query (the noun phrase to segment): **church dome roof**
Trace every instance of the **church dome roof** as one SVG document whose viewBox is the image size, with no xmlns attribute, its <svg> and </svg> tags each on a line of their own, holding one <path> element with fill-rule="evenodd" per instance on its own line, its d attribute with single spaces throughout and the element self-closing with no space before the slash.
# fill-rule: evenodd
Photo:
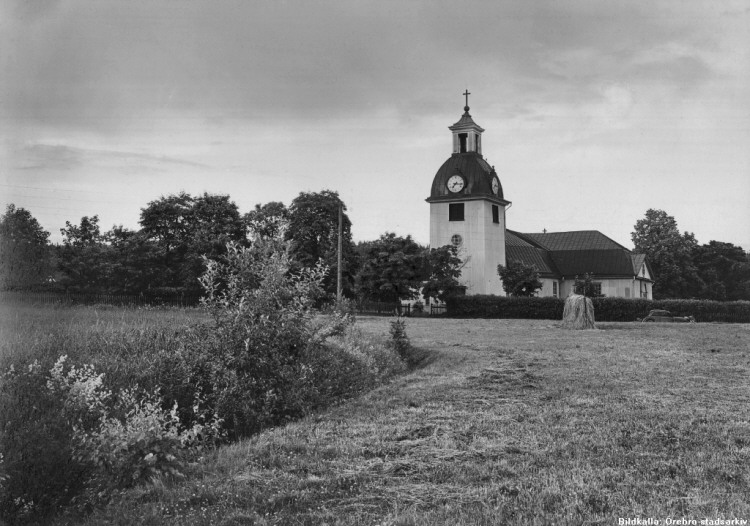
<svg viewBox="0 0 750 526">
<path fill-rule="evenodd" d="M 433 180 L 429 201 L 436 201 L 444 199 L 454 200 L 459 199 L 486 198 L 504 201 L 503 190 L 498 177 L 493 167 L 489 165 L 482 155 L 476 152 L 468 152 L 464 153 L 455 153 L 443 163 L 437 172 Z M 460 192 L 454 193 L 449 191 L 447 186 L 448 180 L 454 175 L 461 175 L 466 183 Z M 498 194 L 493 194 L 492 189 L 492 180 L 498 178 Z"/>
</svg>

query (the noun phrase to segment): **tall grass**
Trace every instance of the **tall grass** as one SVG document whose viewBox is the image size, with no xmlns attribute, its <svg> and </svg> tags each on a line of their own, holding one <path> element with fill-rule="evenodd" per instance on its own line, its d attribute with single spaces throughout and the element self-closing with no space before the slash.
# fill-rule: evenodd
<svg viewBox="0 0 750 526">
<path fill-rule="evenodd" d="M 52 358 L 66 354 L 73 360 L 84 360 L 90 363 L 108 362 L 110 357 L 142 355 L 147 356 L 154 351 L 170 344 L 170 335 L 178 333 L 188 325 L 208 321 L 208 316 L 199 309 L 129 308 L 102 306 L 36 306 L 21 302 L 0 302 L 0 362 L 5 364 L 9 360 L 26 360 Z"/>
<path fill-rule="evenodd" d="M 106 489 L 108 483 L 96 467 L 102 459 L 126 473 L 112 473 L 113 480 L 144 476 L 153 465 L 143 465 L 143 458 L 152 459 L 149 448 L 173 447 L 181 440 L 177 425 L 188 431 L 204 424 L 206 415 L 216 414 L 221 418 L 235 418 L 224 423 L 232 436 L 240 436 L 323 408 L 365 392 L 406 369 L 404 363 L 385 338 L 372 336 L 346 324 L 326 336 L 330 323 L 321 317 L 322 340 L 305 348 L 293 370 L 303 373 L 299 378 L 291 376 L 272 393 L 262 392 L 260 398 L 236 382 L 235 354 L 227 353 L 226 346 L 234 342 L 217 336 L 212 327 L 213 322 L 203 310 L 102 307 L 36 307 L 20 304 L 0 305 L 0 371 L 18 370 L 9 389 L 0 385 L 0 424 L 19 430 L 5 434 L 6 462 L 15 478 L 5 484 L 8 499 L 0 510 L 12 521 L 40 520 L 70 504 L 80 511 L 97 502 L 96 496 L 80 497 L 82 491 L 91 491 L 89 480 Z M 80 368 L 84 363 L 91 366 L 85 381 L 94 386 L 98 373 L 105 375 L 99 398 L 106 397 L 105 389 L 114 392 L 112 407 L 101 414 L 101 430 L 94 426 L 86 437 L 75 440 L 76 432 L 70 423 L 68 401 L 60 399 L 49 387 L 49 373 L 61 356 L 67 356 L 65 363 Z M 137 435 L 151 426 L 152 422 L 164 429 L 143 442 Z M 110 447 L 119 447 L 130 456 L 113 458 Z M 265 379 L 247 375 L 248 387 Z M 169 412 L 176 402 L 181 425 Z M 166 453 L 170 471 L 175 461 L 171 452 Z M 76 454 L 76 444 L 87 446 L 89 450 Z M 133 388 L 143 393 L 139 400 L 131 397 Z M 3 487 L 3 470 L 0 464 L 0 491 Z M 114 486 L 100 496 L 108 499 Z M 158 392 L 159 398 L 145 394 Z"/>
</svg>

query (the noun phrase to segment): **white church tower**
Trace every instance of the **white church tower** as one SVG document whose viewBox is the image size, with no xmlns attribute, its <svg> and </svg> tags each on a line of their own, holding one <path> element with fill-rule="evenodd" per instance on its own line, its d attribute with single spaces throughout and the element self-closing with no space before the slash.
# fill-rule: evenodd
<svg viewBox="0 0 750 526">
<path fill-rule="evenodd" d="M 430 247 L 435 248 L 449 244 L 459 246 L 459 256 L 465 263 L 460 280 L 466 288 L 466 294 L 488 294 L 505 295 L 497 271 L 498 264 L 506 265 L 505 252 L 505 211 L 510 202 L 505 200 L 499 179 L 493 167 L 489 165 L 482 155 L 482 134 L 484 130 L 473 121 L 469 111 L 467 89 L 464 112 L 459 121 L 449 128 L 453 136 L 453 153 L 438 170 L 433 180 L 430 197 L 426 201 L 430 203 Z"/>
</svg>

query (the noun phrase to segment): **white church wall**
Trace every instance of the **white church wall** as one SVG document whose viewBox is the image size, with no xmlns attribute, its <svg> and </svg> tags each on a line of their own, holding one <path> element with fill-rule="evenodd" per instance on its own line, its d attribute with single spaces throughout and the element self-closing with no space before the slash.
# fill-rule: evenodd
<svg viewBox="0 0 750 526">
<path fill-rule="evenodd" d="M 539 278 L 542 283 L 542 288 L 537 292 L 536 297 L 550 297 L 554 296 L 554 283 L 559 283 L 559 281 L 555 279 L 549 278 Z"/>
<path fill-rule="evenodd" d="M 571 294 L 574 290 L 575 280 L 573 279 L 565 279 L 560 281 L 560 297 L 565 298 Z"/>
<path fill-rule="evenodd" d="M 469 269 L 466 276 L 468 289 L 467 294 L 488 294 L 485 281 L 488 272 L 487 265 L 486 227 L 484 219 L 483 201 L 466 201 L 465 206 L 465 230 L 464 242 L 466 253 L 470 256 Z"/>
<path fill-rule="evenodd" d="M 505 295 L 497 270 L 498 264 L 506 265 L 505 248 L 505 218 L 504 207 L 499 205 L 494 205 L 498 207 L 498 224 L 493 221 L 493 203 L 489 201 L 478 201 L 481 206 L 479 211 L 483 228 L 484 248 L 484 255 L 485 259 L 484 266 L 486 271 L 483 277 L 484 283 L 485 294 Z"/>
<path fill-rule="evenodd" d="M 623 298 L 628 297 L 632 297 L 633 281 L 632 279 L 605 279 L 601 280 L 594 280 L 602 284 L 601 293 L 608 297 L 618 297 Z"/>
<path fill-rule="evenodd" d="M 498 223 L 493 222 L 491 202 L 483 200 L 464 201 L 464 221 L 449 221 L 449 203 L 430 203 L 430 246 L 435 248 L 452 243 L 453 236 L 459 234 L 463 240 L 459 248 L 459 256 L 465 262 L 460 280 L 461 284 L 467 287 L 466 294 L 488 294 L 505 295 L 497 271 L 497 264 L 505 264 L 505 239 L 504 212 L 500 210 Z"/>
</svg>

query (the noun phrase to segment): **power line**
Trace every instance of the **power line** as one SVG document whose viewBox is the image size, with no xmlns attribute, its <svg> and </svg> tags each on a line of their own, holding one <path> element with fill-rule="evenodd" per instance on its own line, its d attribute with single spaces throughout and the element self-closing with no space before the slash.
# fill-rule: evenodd
<svg viewBox="0 0 750 526">
<path fill-rule="evenodd" d="M 117 196 L 121 196 L 121 193 L 108 192 L 104 192 L 92 190 L 68 189 L 61 188 L 39 187 L 19 185 L 8 184 L 4 183 L 0 183 L 0 186 L 15 188 L 31 189 L 38 190 L 54 192 L 83 192 Z"/>
<path fill-rule="evenodd" d="M 61 201 L 68 201 L 82 203 L 108 203 L 115 204 L 122 203 L 122 201 L 102 200 L 92 200 L 69 198 L 62 197 L 54 195 L 49 196 L 39 195 L 33 195 L 15 194 L 15 197 L 18 197 L 30 199 L 49 199 Z"/>
</svg>

